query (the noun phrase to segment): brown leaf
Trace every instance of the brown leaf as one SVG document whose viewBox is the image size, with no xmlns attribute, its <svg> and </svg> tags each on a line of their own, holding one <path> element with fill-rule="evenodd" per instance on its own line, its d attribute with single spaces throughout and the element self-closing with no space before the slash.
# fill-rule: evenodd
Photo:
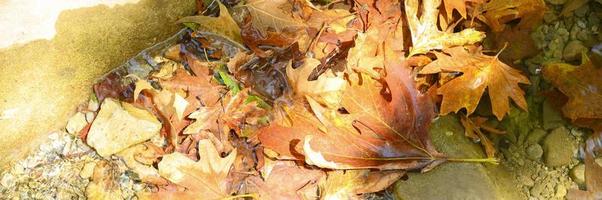
<svg viewBox="0 0 602 200">
<path fill-rule="evenodd" d="M 321 199 L 360 199 L 358 195 L 361 194 L 377 192 L 382 191 L 394 183 L 406 173 L 402 171 L 376 171 L 372 172 L 368 170 L 339 170 L 328 172 L 328 176 L 322 187 L 321 194 Z"/>
<path fill-rule="evenodd" d="M 602 95 L 600 91 L 602 91 L 602 68 L 599 66 L 594 66 L 594 62 L 584 55 L 580 66 L 575 66 L 563 63 L 550 63 L 545 65 L 543 69 L 544 78 L 549 81 L 564 94 L 569 97 L 568 101 L 562 108 L 562 112 L 565 116 L 574 121 L 583 120 L 595 120 L 599 122 L 602 120 Z"/>
<path fill-rule="evenodd" d="M 344 92 L 342 103 L 343 109 L 351 114 L 342 116 L 334 111 L 324 110 L 309 98 L 315 117 L 310 114 L 308 109 L 301 106 L 296 106 L 288 113 L 292 126 L 287 128 L 284 123 L 278 124 L 274 123 L 259 131 L 259 138 L 264 146 L 286 156 L 304 160 L 309 164 L 315 165 L 323 168 L 342 169 L 374 168 L 381 169 L 415 169 L 425 166 L 441 157 L 431 144 L 427 132 L 428 126 L 433 116 L 433 106 L 429 97 L 421 94 L 416 90 L 407 67 L 393 65 L 385 78 L 386 86 L 366 76 L 361 79 L 361 85 L 356 78 L 354 84 Z"/>
<path fill-rule="evenodd" d="M 265 181 L 258 177 L 251 177 L 247 179 L 247 185 L 251 186 L 251 191 L 259 194 L 260 199 L 270 200 L 291 199 L 291 200 L 296 199 L 300 200 L 304 198 L 299 194 L 301 190 L 308 189 L 313 189 L 316 194 L 317 192 L 317 187 L 316 183 L 326 174 L 323 171 L 314 169 L 308 169 L 300 166 L 288 165 L 281 163 L 277 161 L 264 176 Z"/>
<path fill-rule="evenodd" d="M 585 169 L 585 179 L 587 190 L 583 191 L 578 189 L 570 189 L 567 195 L 567 199 L 572 200 L 587 200 L 602 199 L 602 167 L 596 161 L 596 153 L 599 153 L 602 147 L 600 144 L 602 139 L 601 137 L 602 133 L 596 133 L 589 138 L 585 143 L 583 151 L 585 158 L 584 157 Z"/>
<path fill-rule="evenodd" d="M 447 17 L 447 21 L 451 21 L 453 18 L 453 11 L 455 10 L 460 14 L 463 19 L 467 18 L 467 13 L 466 4 L 469 2 L 475 4 L 479 4 L 484 3 L 484 0 L 443 0 L 443 4 L 446 12 Z"/>
<path fill-rule="evenodd" d="M 436 92 L 443 96 L 440 113 L 445 114 L 452 112 L 456 112 L 465 107 L 468 115 L 474 112 L 485 90 L 488 89 L 488 93 L 490 97 L 493 113 L 500 121 L 509 110 L 509 97 L 521 108 L 526 110 L 527 104 L 523 92 L 518 83 L 529 84 L 529 80 L 517 70 L 499 61 L 496 56 L 487 56 L 478 51 L 476 52 L 469 52 L 463 47 L 455 47 L 446 50 L 442 53 L 434 52 L 438 59 L 424 67 L 420 73 L 425 74 L 444 72 L 462 72 L 463 74 L 442 85 Z"/>
<path fill-rule="evenodd" d="M 186 191 L 163 191 L 156 193 L 148 193 L 139 195 L 143 199 L 205 199 L 210 200 L 221 199 L 230 196 L 228 189 L 228 183 L 226 179 L 236 155 L 236 150 L 232 151 L 228 156 L 222 158 L 211 141 L 207 140 L 200 140 L 198 144 L 200 160 L 197 162 L 192 161 L 183 154 L 177 152 L 164 156 L 158 167 L 160 175 L 174 183 L 186 188 Z"/>
</svg>

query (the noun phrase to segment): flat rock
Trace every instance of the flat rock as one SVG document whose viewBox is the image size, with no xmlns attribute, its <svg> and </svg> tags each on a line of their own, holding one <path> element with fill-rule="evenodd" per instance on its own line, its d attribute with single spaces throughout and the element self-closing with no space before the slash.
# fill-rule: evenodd
<svg viewBox="0 0 602 200">
<path fill-rule="evenodd" d="M 449 200 L 460 199 L 464 200 L 469 199 L 525 199 L 515 186 L 516 184 L 513 180 L 508 172 L 500 165 L 496 165 L 469 163 L 457 163 L 448 162 L 436 167 L 427 173 L 408 172 L 408 179 L 399 181 L 393 187 L 394 195 L 396 199 L 410 200 L 419 199 L 444 199 Z M 431 126 L 430 132 L 433 143 L 437 148 L 440 151 L 451 157 L 460 158 L 484 158 L 483 151 L 479 145 L 472 142 L 465 136 L 463 128 L 456 117 L 448 116 L 439 117 Z"/>
<path fill-rule="evenodd" d="M 553 130 L 545 139 L 543 143 L 543 149 L 545 153 L 545 164 L 549 167 L 557 167 L 567 165 L 572 161 L 574 152 L 576 152 L 577 148 L 576 144 L 574 144 L 573 139 L 568 129 L 563 126 Z"/>
<path fill-rule="evenodd" d="M 159 134 L 161 127 L 161 123 L 149 112 L 135 107 L 127 103 L 108 98 L 107 97 L 102 104 L 98 115 L 92 124 L 87 139 L 87 143 L 97 151 L 99 155 L 106 158 L 131 146 L 150 139 Z"/>
</svg>

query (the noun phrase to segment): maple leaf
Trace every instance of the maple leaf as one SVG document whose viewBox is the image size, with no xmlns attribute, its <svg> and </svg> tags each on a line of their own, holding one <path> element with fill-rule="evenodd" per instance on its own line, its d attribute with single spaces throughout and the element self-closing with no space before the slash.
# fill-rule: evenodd
<svg viewBox="0 0 602 200">
<path fill-rule="evenodd" d="M 494 158 L 495 156 L 496 150 L 493 143 L 481 130 L 482 129 L 486 130 L 492 133 L 501 134 L 505 134 L 505 132 L 490 127 L 484 124 L 487 118 L 479 117 L 474 118 L 474 120 L 462 115 L 460 120 L 465 130 L 465 136 L 469 137 L 474 141 L 479 141 L 484 148 L 486 154 L 488 158 Z"/>
<path fill-rule="evenodd" d="M 339 104 L 344 89 L 346 85 L 346 81 L 341 77 L 330 74 L 326 74 L 319 76 L 317 80 L 309 81 L 307 77 L 311 74 L 313 69 L 320 64 L 320 61 L 313 58 L 307 58 L 303 60 L 303 65 L 295 69 L 289 64 L 286 69 L 287 76 L 290 86 L 295 94 L 299 96 L 310 96 L 319 102 L 328 106 L 335 106 Z"/>
<path fill-rule="evenodd" d="M 264 180 L 256 176 L 248 178 L 246 181 L 248 186 L 252 188 L 251 191 L 259 194 L 260 199 L 272 200 L 287 199 L 296 199 L 300 200 L 303 199 L 299 193 L 303 190 L 311 190 L 315 193 L 317 189 L 316 182 L 326 174 L 323 171 L 314 169 L 308 169 L 301 166 L 295 166 L 293 162 L 292 165 L 288 165 L 284 162 L 280 161 L 272 162 L 272 166 L 265 166 L 262 168 Z M 270 168 L 267 171 L 266 168 Z"/>
<path fill-rule="evenodd" d="M 360 199 L 358 195 L 361 194 L 377 192 L 384 190 L 401 178 L 406 173 L 402 171 L 376 171 L 372 172 L 368 170 L 338 170 L 336 171 L 330 171 L 325 182 L 322 186 L 321 195 L 321 199 L 329 200 L 348 199 Z"/>
<path fill-rule="evenodd" d="M 304 22 L 300 19 L 293 17 L 293 5 L 287 0 L 249 0 L 244 3 L 236 8 L 247 8 L 252 18 L 252 22 L 253 26 L 263 33 L 268 30 L 272 29 L 278 32 L 288 28 L 297 29 L 306 26 Z"/>
<path fill-rule="evenodd" d="M 480 10 L 483 16 L 480 19 L 489 25 L 494 32 L 502 32 L 506 27 L 505 23 L 518 19 L 521 19 L 517 26 L 520 29 L 530 29 L 540 23 L 543 17 L 546 7 L 544 0 L 522 0 L 518 1 L 510 0 L 493 0 L 484 4 Z"/>
<path fill-rule="evenodd" d="M 602 80 L 599 78 L 602 77 L 602 68 L 598 66 L 594 66 L 594 63 L 587 56 L 583 55 L 581 66 L 575 66 L 563 63 L 550 63 L 545 65 L 543 69 L 544 78 L 550 82 L 564 94 L 569 97 L 568 101 L 562 108 L 562 112 L 565 116 L 574 121 L 583 119 L 602 120 L 602 96 L 600 92 L 602 89 Z"/>
<path fill-rule="evenodd" d="M 178 23 L 194 23 L 195 30 L 207 34 L 211 34 L 219 37 L 223 37 L 229 40 L 239 48 L 244 49 L 243 42 L 240 31 L 239 27 L 230 14 L 225 6 L 219 1 L 216 2 L 219 4 L 219 17 L 212 17 L 199 15 L 197 16 L 191 16 L 185 17 L 179 20 L 178 19 Z"/>
<path fill-rule="evenodd" d="M 482 54 L 479 49 L 475 52 L 469 52 L 463 47 L 456 47 L 444 50 L 445 53 L 434 52 L 438 59 L 423 68 L 419 73 L 426 74 L 438 73 L 443 71 L 452 72 L 462 72 L 463 74 L 443 84 L 437 91 L 438 94 L 443 96 L 440 112 L 442 114 L 446 114 L 450 112 L 456 112 L 465 107 L 468 115 L 474 112 L 486 88 L 487 89 L 491 102 L 493 114 L 500 120 L 509 112 L 509 97 L 521 108 L 526 110 L 527 105 L 523 92 L 518 83 L 529 84 L 529 80 L 517 70 L 505 64 L 498 60 L 497 56 L 489 56 Z"/>
<path fill-rule="evenodd" d="M 570 189 L 567 194 L 567 199 L 572 200 L 585 200 L 602 199 L 602 167 L 596 161 L 596 152 L 599 152 L 602 147 L 600 144 L 602 144 L 601 137 L 602 133 L 597 133 L 589 137 L 585 143 L 583 151 L 584 155 L 585 170 L 584 174 L 587 190 L 583 191 L 578 189 Z"/>
<path fill-rule="evenodd" d="M 336 111 L 324 110 L 314 101 L 308 98 L 312 110 L 316 116 L 312 116 L 307 109 L 301 106 L 296 106 L 288 112 L 290 121 L 293 125 L 288 127 L 283 123 L 273 123 L 269 126 L 259 130 L 258 137 L 264 146 L 286 157 L 300 159 L 304 159 L 306 163 L 324 168 L 339 169 L 356 169 L 365 168 L 388 169 L 416 169 L 440 160 L 441 156 L 432 146 L 426 131 L 433 116 L 433 105 L 428 96 L 420 94 L 415 88 L 407 67 L 397 66 L 391 68 L 385 79 L 386 85 L 364 76 L 360 85 L 357 78 L 352 86 L 343 92 L 342 106 L 350 115 L 337 115 Z M 362 74 L 355 74 L 360 78 Z"/>
<path fill-rule="evenodd" d="M 143 194 L 140 195 L 142 199 L 205 199 L 209 200 L 222 199 L 229 196 L 228 187 L 228 183 L 226 179 L 236 156 L 236 150 L 231 151 L 226 157 L 222 158 L 210 140 L 205 139 L 198 142 L 200 160 L 197 163 L 190 159 L 183 154 L 177 152 L 164 156 L 161 162 L 158 163 L 159 174 L 163 177 L 178 185 L 185 187 L 186 191 L 162 191 L 157 193 Z"/>
<path fill-rule="evenodd" d="M 485 37 L 484 33 L 471 28 L 468 28 L 456 33 L 446 32 L 440 31 L 437 27 L 437 19 L 439 12 L 437 8 L 441 5 L 441 0 L 426 0 L 422 1 L 422 5 L 419 5 L 419 0 L 407 0 L 405 3 L 405 9 L 407 14 L 407 18 L 412 38 L 412 48 L 410 52 L 410 56 L 417 54 L 425 53 L 431 50 L 438 50 L 454 46 L 460 46 L 468 44 L 474 44 L 481 41 Z M 420 17 L 418 17 L 418 8 L 422 8 Z"/>
</svg>

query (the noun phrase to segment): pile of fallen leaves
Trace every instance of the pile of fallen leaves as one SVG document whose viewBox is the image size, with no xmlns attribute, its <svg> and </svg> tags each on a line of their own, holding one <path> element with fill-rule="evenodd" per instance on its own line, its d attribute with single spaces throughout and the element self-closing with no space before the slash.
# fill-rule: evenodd
<svg viewBox="0 0 602 200">
<path fill-rule="evenodd" d="M 481 45 L 487 31 L 525 33 L 541 19 L 540 13 L 545 4 L 540 0 L 509 1 L 503 0 L 404 0 L 370 0 L 334 1 L 324 4 L 301 0 L 249 0 L 245 1 L 199 1 L 200 14 L 179 20 L 192 30 L 180 43 L 168 49 L 159 61 L 160 67 L 144 77 L 115 73 L 109 75 L 94 87 L 96 96 L 101 105 L 95 120 L 79 133 L 103 158 L 119 154 L 142 181 L 153 186 L 149 192 L 137 194 L 140 198 L 179 199 L 223 199 L 246 198 L 269 199 L 356 199 L 360 195 L 384 190 L 410 170 L 427 171 L 445 161 L 472 161 L 495 162 L 495 149 L 482 131 L 504 134 L 487 126 L 481 117 L 469 117 L 487 95 L 494 115 L 500 121 L 508 112 L 511 101 L 524 110 L 527 106 L 520 84 L 529 84 L 528 79 L 519 71 L 499 60 L 497 51 L 484 51 Z M 450 158 L 438 152 L 430 142 L 428 128 L 434 117 L 453 112 L 462 113 L 467 136 L 480 140 L 485 147 L 487 158 Z M 98 196 L 113 197 L 106 187 L 93 193 Z"/>
</svg>

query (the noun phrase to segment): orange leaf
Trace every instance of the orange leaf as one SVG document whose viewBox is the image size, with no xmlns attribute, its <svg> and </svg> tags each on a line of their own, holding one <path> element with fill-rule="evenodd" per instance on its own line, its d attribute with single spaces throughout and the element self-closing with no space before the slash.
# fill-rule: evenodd
<svg viewBox="0 0 602 200">
<path fill-rule="evenodd" d="M 509 97 L 522 109 L 527 109 L 527 104 L 522 91 L 518 83 L 529 84 L 529 80 L 517 70 L 505 64 L 498 60 L 497 56 L 487 56 L 478 51 L 476 52 L 469 52 L 463 47 L 456 47 L 445 50 L 444 53 L 435 52 L 437 59 L 426 66 L 420 73 L 425 74 L 438 73 L 443 71 L 450 72 L 462 72 L 463 74 L 445 83 L 437 90 L 438 94 L 443 95 L 440 113 L 445 114 L 452 112 L 456 112 L 465 107 L 468 115 L 474 112 L 486 88 L 488 89 L 492 107 L 493 113 L 500 121 L 509 110 Z"/>
<path fill-rule="evenodd" d="M 484 22 L 488 24 L 494 32 L 498 32 L 502 31 L 506 28 L 505 24 L 517 19 L 521 19 L 517 27 L 521 29 L 530 29 L 539 23 L 543 18 L 546 7 L 544 0 L 522 0 L 518 1 L 512 0 L 492 0 L 485 4 L 482 9 L 484 18 Z"/>
</svg>

